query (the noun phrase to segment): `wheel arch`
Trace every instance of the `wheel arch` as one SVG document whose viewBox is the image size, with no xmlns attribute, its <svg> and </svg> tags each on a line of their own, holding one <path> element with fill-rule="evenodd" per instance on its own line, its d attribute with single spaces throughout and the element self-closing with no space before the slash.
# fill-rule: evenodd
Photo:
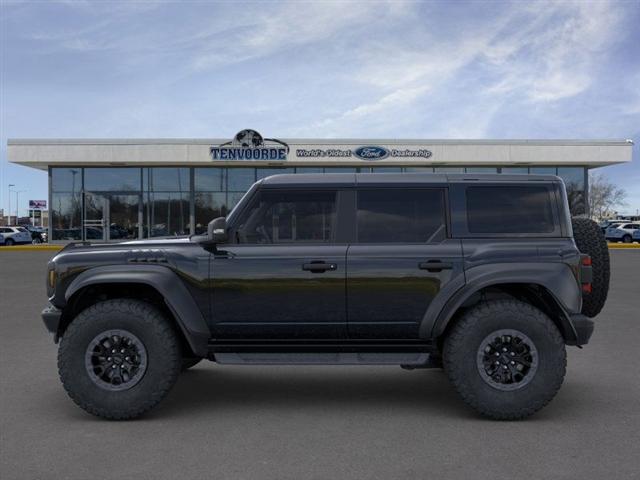
<svg viewBox="0 0 640 480">
<path fill-rule="evenodd" d="M 466 284 L 455 293 L 436 311 L 428 311 L 424 318 L 420 327 L 421 338 L 441 339 L 446 335 L 452 323 L 467 309 L 480 302 L 498 298 L 513 298 L 526 301 L 542 311 L 553 320 L 560 330 L 567 345 L 576 344 L 578 336 L 568 314 L 580 312 L 581 303 L 581 292 L 573 273 L 568 265 L 561 263 L 485 265 L 466 270 Z"/>
<path fill-rule="evenodd" d="M 167 267 L 148 265 L 150 266 L 136 266 L 133 270 L 127 266 L 110 266 L 96 267 L 82 272 L 70 283 L 65 293 L 66 304 L 63 310 L 63 315 L 60 325 L 59 335 L 63 334 L 66 328 L 76 315 L 97 300 L 112 298 L 137 298 L 148 301 L 160 308 L 173 319 L 178 326 L 184 341 L 195 355 L 203 357 L 207 355 L 207 346 L 210 335 L 210 330 L 201 312 L 192 296 L 180 278 Z"/>
<path fill-rule="evenodd" d="M 434 337 L 440 345 L 460 316 L 469 309 L 481 303 L 498 299 L 515 299 L 523 301 L 540 310 L 551 319 L 558 328 L 567 345 L 576 344 L 578 337 L 574 327 L 560 303 L 546 287 L 535 283 L 500 283 L 488 286 L 469 293 L 456 308 L 451 310 L 447 315 L 442 317 L 441 321 L 434 329 Z"/>
</svg>

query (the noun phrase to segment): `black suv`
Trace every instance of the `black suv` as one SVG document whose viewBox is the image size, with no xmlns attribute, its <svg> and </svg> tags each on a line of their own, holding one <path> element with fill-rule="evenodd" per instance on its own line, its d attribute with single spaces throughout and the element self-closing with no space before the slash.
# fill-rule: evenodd
<svg viewBox="0 0 640 480">
<path fill-rule="evenodd" d="M 211 221 L 206 235 L 114 244 L 69 244 L 50 261 L 46 278 L 50 305 L 43 313 L 44 323 L 61 343 L 57 360 L 62 383 L 74 401 L 90 413 L 112 419 L 133 418 L 152 408 L 169 392 L 180 372 L 205 358 L 220 364 L 394 364 L 407 368 L 443 367 L 462 399 L 481 413 L 495 419 L 521 419 L 535 412 L 551 400 L 563 381 L 566 365 L 565 345 L 586 345 L 594 328 L 590 318 L 600 312 L 607 295 L 609 272 L 607 247 L 599 227 L 588 219 L 570 220 L 565 185 L 555 176 L 391 174 L 275 175 L 255 183 L 229 215 Z"/>
</svg>

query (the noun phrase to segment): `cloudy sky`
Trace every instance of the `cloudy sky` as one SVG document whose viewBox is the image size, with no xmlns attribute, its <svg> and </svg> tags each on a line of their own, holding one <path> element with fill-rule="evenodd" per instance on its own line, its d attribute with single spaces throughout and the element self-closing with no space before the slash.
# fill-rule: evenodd
<svg viewBox="0 0 640 480">
<path fill-rule="evenodd" d="M 1 32 L 0 205 L 8 207 L 7 183 L 14 183 L 26 198 L 46 198 L 46 174 L 6 162 L 6 138 L 37 137 L 229 137 L 247 126 L 274 137 L 519 138 L 634 138 L 634 164 L 606 168 L 604 172 L 628 191 L 628 213 L 640 207 L 640 0 L 588 2 L 421 2 L 413 1 L 319 2 L 94 1 L 1 1 Z"/>
</svg>

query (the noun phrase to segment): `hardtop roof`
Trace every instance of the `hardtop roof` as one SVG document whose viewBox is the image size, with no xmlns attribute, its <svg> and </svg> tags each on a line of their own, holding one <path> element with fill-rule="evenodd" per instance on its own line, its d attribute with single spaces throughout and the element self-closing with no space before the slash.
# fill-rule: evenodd
<svg viewBox="0 0 640 480">
<path fill-rule="evenodd" d="M 519 183 L 542 182 L 560 182 L 560 178 L 554 175 L 518 174 L 461 174 L 415 173 L 409 172 L 407 173 L 339 173 L 281 174 L 273 175 L 265 178 L 260 181 L 262 185 L 270 187 L 291 186 L 333 186 L 337 187 L 352 186 L 408 185 L 431 184 L 444 184 L 465 182 L 484 183 Z"/>
</svg>

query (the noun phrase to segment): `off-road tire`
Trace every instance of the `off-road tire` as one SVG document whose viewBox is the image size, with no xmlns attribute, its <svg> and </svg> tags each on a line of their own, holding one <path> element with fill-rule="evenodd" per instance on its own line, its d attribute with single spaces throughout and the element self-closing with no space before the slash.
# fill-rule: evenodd
<svg viewBox="0 0 640 480">
<path fill-rule="evenodd" d="M 557 327 L 544 313 L 527 303 L 515 300 L 497 300 L 477 305 L 466 311 L 456 322 L 445 339 L 443 353 L 445 371 L 453 386 L 465 402 L 481 414 L 492 419 L 501 420 L 520 420 L 532 415 L 551 401 L 561 386 L 566 372 L 566 353 L 564 341 Z M 524 334 L 532 341 L 537 351 L 537 368 L 528 383 L 516 389 L 508 391 L 498 389 L 482 378 L 477 362 L 478 352 L 484 339 L 493 333 L 505 329 L 515 330 Z"/>
<path fill-rule="evenodd" d="M 160 310 L 145 302 L 133 299 L 114 299 L 97 303 L 83 311 L 73 320 L 62 337 L 58 355 L 58 368 L 61 381 L 68 394 L 77 405 L 91 414 L 108 419 L 121 420 L 138 417 L 155 406 L 165 397 L 177 380 L 182 364 L 182 355 L 179 340 L 172 324 Z M 147 354 L 147 365 L 142 377 L 132 388 L 119 391 L 110 391 L 100 387 L 92 380 L 85 365 L 85 356 L 88 346 L 97 335 L 113 329 L 122 329 L 135 335 L 143 344 Z"/>
<path fill-rule="evenodd" d="M 581 312 L 588 317 L 594 317 L 599 314 L 604 306 L 608 295 L 610 276 L 610 262 L 608 246 L 601 229 L 594 221 L 586 218 L 573 218 L 572 223 L 574 238 L 576 244 L 580 252 L 587 254 L 591 257 L 593 277 L 592 282 L 592 289 L 591 293 L 583 293 L 583 299 Z"/>
<path fill-rule="evenodd" d="M 199 363 L 202 359 L 203 358 L 197 357 L 183 357 L 182 360 L 181 367 L 181 371 L 185 371 L 191 368 Z"/>
</svg>

